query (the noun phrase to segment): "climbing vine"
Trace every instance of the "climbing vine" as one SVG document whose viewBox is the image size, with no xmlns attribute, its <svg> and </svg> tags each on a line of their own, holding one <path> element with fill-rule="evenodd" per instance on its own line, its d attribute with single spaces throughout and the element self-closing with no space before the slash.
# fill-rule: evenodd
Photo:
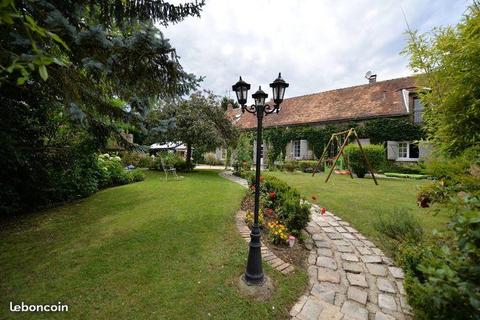
<svg viewBox="0 0 480 320">
<path fill-rule="evenodd" d="M 367 121 L 363 126 L 356 122 L 351 122 L 347 124 L 334 125 L 323 127 L 306 126 L 290 127 L 280 127 L 266 128 L 263 134 L 266 141 L 270 144 L 271 148 L 268 153 L 268 159 L 269 165 L 278 159 L 284 160 L 286 153 L 286 146 L 292 140 L 304 139 L 307 140 L 317 158 L 321 156 L 324 148 L 333 133 L 349 129 L 354 127 L 361 138 L 370 138 L 371 143 L 377 144 L 381 144 L 388 140 L 399 141 L 409 141 L 425 139 L 426 135 L 422 127 L 414 124 L 407 118 L 381 118 Z"/>
</svg>

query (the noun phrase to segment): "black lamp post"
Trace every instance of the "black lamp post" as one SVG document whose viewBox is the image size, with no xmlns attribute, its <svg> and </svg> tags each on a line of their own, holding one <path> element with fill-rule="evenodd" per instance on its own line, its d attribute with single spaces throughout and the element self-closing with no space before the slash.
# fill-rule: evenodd
<svg viewBox="0 0 480 320">
<path fill-rule="evenodd" d="M 284 96 L 285 90 L 289 85 L 281 77 L 280 72 L 278 78 L 273 81 L 269 86 L 272 88 L 274 105 L 272 106 L 264 103 L 268 95 L 260 88 L 252 95 L 255 103 L 250 106 L 246 106 L 248 90 L 250 89 L 250 85 L 241 79 L 231 87 L 236 94 L 238 102 L 242 108 L 242 114 L 246 111 L 257 116 L 257 134 L 256 157 L 255 203 L 254 208 L 254 221 L 251 233 L 251 240 L 249 246 L 249 252 L 247 265 L 245 275 L 245 281 L 250 285 L 255 285 L 262 284 L 264 280 L 264 276 L 262 268 L 261 255 L 260 227 L 258 222 L 259 208 L 260 184 L 260 170 L 262 135 L 262 127 L 263 117 L 274 112 L 278 113 Z"/>
</svg>

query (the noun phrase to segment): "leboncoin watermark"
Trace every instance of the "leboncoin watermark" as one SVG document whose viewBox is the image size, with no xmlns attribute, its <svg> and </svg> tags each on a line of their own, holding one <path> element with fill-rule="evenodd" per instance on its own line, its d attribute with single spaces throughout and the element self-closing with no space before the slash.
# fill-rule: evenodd
<svg viewBox="0 0 480 320">
<path fill-rule="evenodd" d="M 57 304 L 25 304 L 22 300 L 21 304 L 15 304 L 12 302 L 10 302 L 10 311 L 13 312 L 68 312 L 69 308 L 67 304 L 63 304 L 59 300 Z"/>
</svg>

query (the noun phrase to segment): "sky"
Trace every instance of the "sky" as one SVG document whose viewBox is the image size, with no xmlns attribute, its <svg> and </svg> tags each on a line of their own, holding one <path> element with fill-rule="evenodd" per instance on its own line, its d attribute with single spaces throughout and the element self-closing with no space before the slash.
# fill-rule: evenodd
<svg viewBox="0 0 480 320">
<path fill-rule="evenodd" d="M 364 76 L 368 70 L 377 75 L 377 81 L 412 75 L 408 65 L 408 57 L 399 55 L 406 43 L 404 11 L 409 27 L 424 33 L 438 26 L 454 25 L 459 22 L 470 1 L 464 0 L 316 0 L 207 0 L 200 18 L 190 17 L 179 23 L 162 29 L 165 36 L 176 49 L 185 71 L 206 77 L 200 88 L 212 91 L 217 95 L 235 97 L 230 87 L 238 80 L 239 76 L 252 85 L 249 99 L 251 103 L 251 94 L 261 85 L 271 98 L 271 90 L 268 85 L 282 71 L 282 76 L 290 85 L 284 97 L 291 97 L 356 85 L 368 83 Z M 172 4 L 185 2 L 180 0 L 172 0 Z"/>
</svg>

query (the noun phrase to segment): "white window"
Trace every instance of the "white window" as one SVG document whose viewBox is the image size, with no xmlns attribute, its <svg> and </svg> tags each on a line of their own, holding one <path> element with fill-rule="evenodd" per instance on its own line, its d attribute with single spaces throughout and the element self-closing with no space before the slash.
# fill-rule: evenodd
<svg viewBox="0 0 480 320">
<path fill-rule="evenodd" d="M 398 159 L 396 160 L 418 160 L 419 158 L 419 150 L 418 145 L 413 143 L 407 142 L 399 142 L 398 145 Z"/>
<path fill-rule="evenodd" d="M 414 123 L 417 124 L 422 124 L 423 122 L 423 113 L 424 109 L 423 105 L 418 97 L 415 97 L 413 100 L 413 109 Z"/>
<path fill-rule="evenodd" d="M 294 140 L 293 143 L 293 154 L 294 158 L 300 158 L 301 154 L 301 141 L 299 140 Z"/>
<path fill-rule="evenodd" d="M 402 142 L 398 144 L 398 157 L 401 158 L 408 158 L 408 143 L 406 142 Z"/>
</svg>

